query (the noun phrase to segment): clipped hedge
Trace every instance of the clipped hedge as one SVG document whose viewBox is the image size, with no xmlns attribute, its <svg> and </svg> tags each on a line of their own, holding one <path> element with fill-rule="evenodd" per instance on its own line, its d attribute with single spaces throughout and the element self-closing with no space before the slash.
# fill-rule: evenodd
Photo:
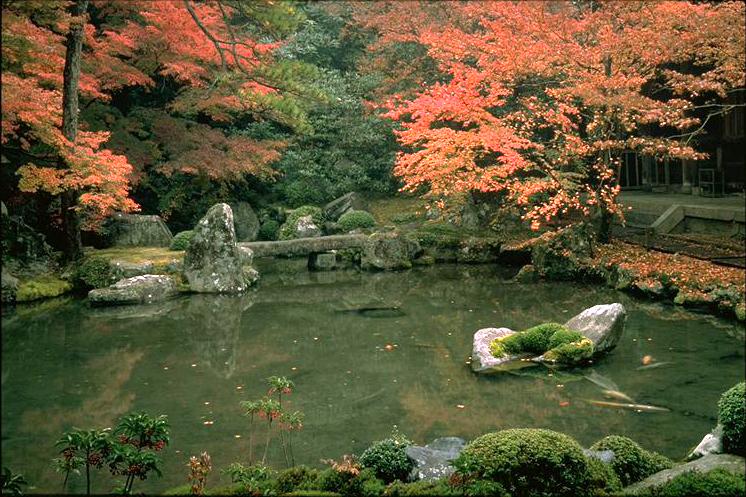
<svg viewBox="0 0 746 497">
<path fill-rule="evenodd" d="M 589 449 L 599 451 L 610 450 L 615 454 L 611 466 L 624 486 L 640 481 L 653 474 L 672 467 L 673 463 L 667 458 L 655 452 L 648 451 L 632 440 L 624 436 L 610 435 L 593 444 Z"/>
<path fill-rule="evenodd" d="M 719 411 L 718 418 L 719 423 L 723 426 L 723 448 L 725 452 L 742 455 L 746 455 L 746 382 L 741 382 L 732 387 L 724 393 L 718 403 L 718 407 Z"/>
<path fill-rule="evenodd" d="M 190 242 L 194 235 L 194 230 L 187 230 L 178 233 L 174 236 L 168 250 L 177 251 L 182 251 L 186 250 Z"/>
<path fill-rule="evenodd" d="M 371 469 L 375 472 L 376 476 L 387 483 L 397 480 L 405 481 L 415 465 L 406 453 L 406 447 L 412 443 L 404 437 L 400 436 L 394 436 L 394 437 L 379 441 L 374 443 L 364 451 L 360 458 L 360 463 L 362 467 Z"/>
<path fill-rule="evenodd" d="M 493 491 L 501 487 L 512 497 L 570 497 L 591 495 L 592 474 L 587 460 L 580 445 L 571 437 L 554 431 L 543 429 L 509 429 L 480 436 L 467 445 L 457 459 L 453 463 L 457 473 L 467 481 L 473 482 L 470 487 L 474 493 L 473 484 L 480 481 L 496 483 L 499 487 L 493 485 Z"/>
<path fill-rule="evenodd" d="M 360 210 L 350 210 L 342 215 L 337 222 L 344 232 L 348 232 L 357 229 L 361 229 L 374 227 L 376 223 L 374 217 L 366 211 Z"/>
</svg>

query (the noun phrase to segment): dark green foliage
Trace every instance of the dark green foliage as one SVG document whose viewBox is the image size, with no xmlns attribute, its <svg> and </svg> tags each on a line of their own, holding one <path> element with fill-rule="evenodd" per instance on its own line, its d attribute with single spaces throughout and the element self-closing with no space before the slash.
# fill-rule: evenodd
<svg viewBox="0 0 746 497">
<path fill-rule="evenodd" d="M 541 429 L 510 429 L 484 435 L 469 443 L 454 462 L 457 474 L 465 479 L 467 483 L 483 480 L 499 484 L 513 497 L 567 496 L 572 497 L 590 494 L 591 473 L 587 461 L 579 444 L 569 436 L 549 430 Z"/>
<path fill-rule="evenodd" d="M 280 228 L 280 224 L 276 220 L 272 219 L 268 219 L 268 220 L 261 224 L 258 233 L 258 239 L 265 241 L 272 241 L 277 239 Z"/>
<path fill-rule="evenodd" d="M 544 323 L 528 329 L 513 336 L 517 336 L 520 350 L 531 353 L 540 354 L 550 349 L 550 340 L 557 331 L 563 332 L 559 336 L 567 336 L 566 329 L 563 325 L 556 323 Z"/>
<path fill-rule="evenodd" d="M 112 274 L 110 265 L 108 261 L 102 258 L 96 257 L 88 257 L 83 260 L 76 272 L 76 280 L 85 287 L 90 288 L 101 288 L 109 286 L 115 282 Z"/>
<path fill-rule="evenodd" d="M 294 210 L 288 215 L 286 220 L 280 229 L 279 239 L 282 240 L 292 239 L 294 236 L 297 223 L 300 218 L 310 215 L 317 226 L 321 226 L 324 220 L 322 210 L 318 207 L 308 205 L 304 205 Z"/>
<path fill-rule="evenodd" d="M 417 481 L 409 483 L 405 483 L 400 481 L 395 481 L 388 485 L 383 495 L 388 497 L 431 496 L 454 496 L 463 494 L 458 489 L 449 485 L 447 480 L 442 480 L 433 481 Z"/>
<path fill-rule="evenodd" d="M 544 359 L 547 360 L 569 365 L 582 363 L 592 358 L 594 351 L 593 343 L 590 339 L 583 337 L 582 339 L 568 343 L 562 344 L 544 353 Z"/>
<path fill-rule="evenodd" d="M 298 490 L 306 490 L 315 488 L 319 472 L 318 470 L 301 465 L 301 466 L 292 467 L 280 472 L 277 476 L 276 483 L 276 488 L 279 494 L 289 493 Z"/>
<path fill-rule="evenodd" d="M 374 217 L 366 211 L 358 210 L 360 211 L 352 210 L 343 214 L 337 221 L 343 231 L 346 232 L 361 228 L 369 228 L 374 227 L 376 223 Z"/>
<path fill-rule="evenodd" d="M 591 483 L 591 488 L 598 489 L 597 495 L 602 495 L 611 494 L 622 489 L 621 482 L 610 464 L 607 464 L 596 458 L 587 457 Z"/>
<path fill-rule="evenodd" d="M 746 382 L 741 382 L 724 393 L 718 403 L 719 412 L 718 417 L 719 422 L 723 427 L 723 448 L 725 452 L 742 455 L 746 455 Z"/>
<path fill-rule="evenodd" d="M 500 483 L 488 480 L 476 480 L 468 483 L 464 488 L 464 495 L 471 497 L 512 497 Z"/>
<path fill-rule="evenodd" d="M 497 358 L 507 354 L 529 354 L 538 355 L 543 354 L 546 360 L 567 364 L 576 364 L 590 359 L 594 351 L 593 343 L 578 332 L 570 330 L 557 323 L 544 323 L 520 332 L 501 338 L 495 339 L 490 346 L 491 353 Z"/>
<path fill-rule="evenodd" d="M 238 494 L 261 495 L 270 495 L 274 494 L 274 487 L 275 483 L 273 479 L 274 473 L 272 469 L 261 464 L 257 464 L 249 466 L 244 466 L 239 463 L 233 463 L 221 472 L 230 476 L 232 482 L 238 484 L 242 490 Z"/>
<path fill-rule="evenodd" d="M 406 454 L 406 447 L 412 443 L 403 436 L 395 436 L 390 438 L 376 442 L 366 449 L 360 457 L 360 462 L 363 467 L 373 469 L 377 477 L 388 483 L 398 479 L 404 482 L 415 465 Z"/>
<path fill-rule="evenodd" d="M 3 495 L 22 495 L 23 493 L 21 486 L 29 485 L 22 474 L 14 474 L 8 467 L 3 467 L 0 477 L 1 482 L 0 489 Z"/>
<path fill-rule="evenodd" d="M 746 493 L 746 483 L 743 474 L 737 474 L 718 468 L 705 473 L 689 472 L 679 475 L 663 485 L 653 487 L 638 495 L 645 497 L 743 497 Z"/>
<path fill-rule="evenodd" d="M 191 240 L 194 235 L 194 231 L 190 230 L 186 230 L 178 233 L 174 236 L 169 248 L 170 250 L 177 251 L 181 251 L 186 250 Z"/>
<path fill-rule="evenodd" d="M 611 464 L 623 487 L 639 481 L 655 473 L 672 467 L 672 462 L 667 458 L 657 453 L 648 451 L 632 440 L 624 436 L 610 435 L 596 442 L 590 448 L 597 451 L 610 450 L 614 452 L 614 459 Z"/>
<path fill-rule="evenodd" d="M 328 468 L 320 473 L 318 479 L 318 488 L 324 491 L 335 492 L 345 496 L 360 497 L 371 497 L 381 495 L 385 487 L 384 483 L 376 478 L 374 471 L 370 469 L 363 469 L 360 473 L 356 475 L 351 472 L 343 471 L 338 471 L 332 468 Z"/>
<path fill-rule="evenodd" d="M 440 248 L 459 248 L 462 237 L 466 234 L 457 227 L 449 223 L 430 223 L 422 225 L 417 231 L 416 236 L 417 240 L 424 246 L 430 246 Z"/>
</svg>

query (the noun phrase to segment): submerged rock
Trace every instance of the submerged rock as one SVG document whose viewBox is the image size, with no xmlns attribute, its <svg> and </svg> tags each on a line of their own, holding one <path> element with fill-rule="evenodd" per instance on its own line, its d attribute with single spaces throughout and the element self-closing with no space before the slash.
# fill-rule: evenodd
<svg viewBox="0 0 746 497">
<path fill-rule="evenodd" d="M 457 437 L 442 437 L 434 440 L 430 443 L 424 446 L 419 446 L 413 445 L 406 448 L 406 455 L 413 460 L 415 465 L 410 475 L 410 480 L 417 480 L 434 481 L 451 475 L 454 471 L 454 467 L 450 464 L 452 460 L 456 459 L 464 447 L 466 442 L 462 439 Z"/>
<path fill-rule="evenodd" d="M 564 326 L 583 335 L 593 343 L 593 356 L 605 353 L 615 347 L 623 332 L 626 319 L 626 312 L 623 306 L 617 303 L 594 306 L 583 311 L 566 322 Z M 497 338 L 502 338 L 517 332 L 507 328 L 485 328 L 477 331 L 474 335 L 471 367 L 474 372 L 487 373 L 506 371 L 526 367 L 532 363 L 553 362 L 546 359 L 543 355 L 534 358 L 529 355 L 508 355 L 498 358 L 494 357 L 490 350 L 490 344 Z M 588 345 L 590 356 L 590 343 Z"/>
<path fill-rule="evenodd" d="M 113 246 L 153 246 L 168 247 L 174 237 L 162 219 L 156 215 L 144 215 L 117 213 L 108 219 L 105 225 L 105 229 L 111 238 L 111 242 Z"/>
<path fill-rule="evenodd" d="M 108 287 L 91 290 L 88 295 L 90 303 L 97 306 L 142 304 L 160 301 L 176 296 L 178 292 L 175 281 L 170 276 L 149 274 L 122 279 Z"/>
<path fill-rule="evenodd" d="M 213 205 L 194 228 L 194 234 L 184 257 L 184 274 L 192 291 L 206 293 L 238 293 L 247 290 L 258 278 L 258 272 L 250 266 L 253 252 L 248 248 L 237 246 L 232 211 L 226 203 Z"/>
<path fill-rule="evenodd" d="M 697 460 L 675 466 L 673 468 L 658 472 L 639 482 L 633 484 L 625 488 L 623 492 L 624 495 L 633 495 L 646 494 L 650 488 L 663 485 L 677 476 L 688 472 L 695 471 L 703 473 L 716 469 L 721 468 L 730 472 L 743 475 L 746 474 L 746 459 L 737 455 L 725 454 L 709 454 Z"/>
</svg>

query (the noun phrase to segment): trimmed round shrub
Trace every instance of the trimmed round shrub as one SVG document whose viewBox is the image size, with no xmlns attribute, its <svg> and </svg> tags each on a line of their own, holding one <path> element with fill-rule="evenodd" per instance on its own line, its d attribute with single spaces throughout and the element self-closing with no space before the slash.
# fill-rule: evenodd
<svg viewBox="0 0 746 497">
<path fill-rule="evenodd" d="M 405 481 L 415 465 L 406 453 L 406 447 L 412 443 L 404 437 L 399 436 L 390 438 L 380 441 L 374 443 L 364 451 L 360 458 L 361 467 L 373 469 L 377 477 L 388 483 L 398 480 Z"/>
<path fill-rule="evenodd" d="M 177 251 L 182 251 L 186 250 L 194 234 L 194 230 L 186 230 L 178 233 L 174 236 L 168 250 Z"/>
<path fill-rule="evenodd" d="M 638 482 L 655 473 L 672 467 L 673 463 L 667 458 L 655 452 L 645 450 L 637 443 L 627 437 L 612 435 L 604 438 L 593 444 L 589 449 L 598 451 L 609 450 L 613 451 L 614 457 L 611 465 L 623 486 Z"/>
<path fill-rule="evenodd" d="M 587 460 L 580 445 L 571 437 L 554 431 L 543 429 L 509 429 L 480 436 L 467 445 L 457 459 L 453 463 L 457 473 L 468 481 L 484 480 L 499 484 L 512 497 L 550 497 L 570 497 L 590 495 L 591 474 Z"/>
<path fill-rule="evenodd" d="M 275 219 L 270 219 L 265 222 L 261 224 L 258 232 L 258 236 L 259 240 L 270 241 L 276 240 L 280 229 L 280 225 Z"/>
<path fill-rule="evenodd" d="M 680 474 L 664 484 L 650 488 L 639 495 L 646 497 L 743 497 L 746 493 L 746 483 L 743 474 L 736 474 L 720 468 L 704 473 L 693 471 Z"/>
<path fill-rule="evenodd" d="M 591 485 L 592 488 L 599 489 L 606 493 L 612 493 L 620 491 L 622 487 L 621 481 L 614 471 L 611 465 L 593 457 L 588 457 L 587 460 L 590 473 Z"/>
<path fill-rule="evenodd" d="M 309 490 L 317 487 L 317 479 L 319 474 L 318 470 L 301 465 L 289 468 L 279 473 L 276 480 L 276 488 L 279 494 L 283 494 L 292 492 L 296 490 Z"/>
<path fill-rule="evenodd" d="M 385 487 L 384 483 L 377 479 L 373 470 L 368 468 L 362 470 L 356 475 L 350 472 L 338 471 L 332 468 L 329 468 L 320 472 L 317 481 L 317 488 L 322 491 L 333 492 L 346 496 L 357 497 L 371 497 L 381 495 Z"/>
<path fill-rule="evenodd" d="M 722 396 L 718 403 L 718 407 L 719 411 L 718 418 L 719 423 L 723 426 L 723 448 L 725 452 L 742 455 L 746 455 L 746 382 L 742 382 L 727 390 Z"/>
<path fill-rule="evenodd" d="M 295 235 L 296 226 L 299 219 L 306 216 L 312 216 L 314 222 L 319 226 L 324 222 L 322 210 L 318 207 L 308 205 L 304 205 L 290 212 L 287 217 L 285 223 L 281 226 L 279 234 L 279 239 L 282 240 L 292 239 Z"/>
<path fill-rule="evenodd" d="M 337 222 L 343 231 L 348 232 L 357 229 L 374 227 L 376 223 L 374 217 L 366 211 L 360 210 L 350 210 L 342 215 Z"/>
<path fill-rule="evenodd" d="M 110 263 L 105 259 L 98 257 L 88 257 L 81 263 L 76 272 L 76 279 L 86 287 L 91 288 L 101 288 L 106 287 L 114 283 L 114 277 L 112 274 Z"/>
</svg>

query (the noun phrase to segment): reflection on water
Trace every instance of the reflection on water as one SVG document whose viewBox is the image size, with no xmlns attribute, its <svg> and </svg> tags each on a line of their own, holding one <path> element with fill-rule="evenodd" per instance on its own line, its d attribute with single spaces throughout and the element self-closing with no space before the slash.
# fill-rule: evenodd
<svg viewBox="0 0 746 497">
<path fill-rule="evenodd" d="M 721 392 L 743 378 L 743 330 L 722 321 L 665 306 L 639 302 L 607 289 L 570 284 L 518 284 L 508 281 L 506 271 L 492 266 L 439 266 L 398 273 L 363 274 L 355 272 L 299 273 L 291 260 L 266 269 L 259 289 L 245 296 L 192 296 L 154 305 L 111 309 L 90 309 L 85 302 L 73 300 L 38 308 L 23 308 L 3 316 L 2 408 L 3 464 L 25 474 L 38 491 L 58 491 L 61 480 L 48 463 L 55 455 L 54 441 L 68 427 L 110 427 L 124 413 L 136 410 L 168 414 L 172 427 L 172 443 L 164 454 L 164 478 L 145 482 L 139 489 L 154 492 L 183 483 L 188 456 L 208 450 L 217 469 L 248 458 L 248 422 L 239 409 L 239 401 L 262 396 L 266 388 L 262 380 L 271 375 L 288 375 L 298 386 L 286 403 L 306 413 L 305 429 L 293 440 L 297 462 L 318 465 L 320 459 L 363 450 L 372 441 L 387 436 L 394 424 L 420 444 L 447 435 L 472 438 L 487 431 L 512 427 L 545 427 L 567 432 L 586 445 L 609 433 L 624 434 L 672 457 L 682 457 L 716 421 L 716 402 Z M 476 377 L 467 364 L 473 331 L 486 326 L 526 327 L 545 321 L 563 321 L 591 304 L 621 301 L 630 311 L 625 334 L 616 350 L 589 370 L 552 371 L 540 365 L 504 376 Z M 583 378 L 592 373 L 641 403 L 667 407 L 668 413 L 639 413 L 592 406 L 588 400 L 604 400 L 602 383 Z M 667 364 L 653 369 L 637 370 L 646 355 Z M 109 492 L 112 481 L 99 476 L 94 482 L 94 491 Z M 278 445 L 270 458 L 279 467 L 283 458 Z M 210 485 L 219 484 L 217 472 Z M 264 444 L 263 434 L 254 443 Z"/>
</svg>

